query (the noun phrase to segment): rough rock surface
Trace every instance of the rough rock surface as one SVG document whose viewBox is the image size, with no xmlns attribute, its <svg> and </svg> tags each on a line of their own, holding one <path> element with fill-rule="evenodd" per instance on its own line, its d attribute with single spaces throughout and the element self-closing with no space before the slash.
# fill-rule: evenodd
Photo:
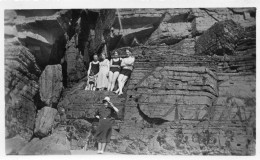
<svg viewBox="0 0 260 160">
<path fill-rule="evenodd" d="M 6 106 L 5 110 L 6 122 L 6 128 L 9 133 L 9 139 L 17 134 L 19 134 L 23 137 L 29 140 L 33 133 L 36 111 L 36 107 L 33 101 L 33 99 L 39 88 L 38 83 L 38 77 L 40 74 L 40 69 L 36 63 L 35 59 L 29 50 L 18 43 L 18 44 L 13 43 L 5 42 L 5 100 Z"/>
<path fill-rule="evenodd" d="M 57 113 L 57 110 L 53 108 L 49 107 L 45 107 L 38 111 L 35 124 L 34 134 L 40 137 L 44 137 L 48 135 L 52 130 L 54 124 L 54 120 Z"/>
<path fill-rule="evenodd" d="M 21 148 L 25 146 L 28 142 L 29 141 L 27 141 L 23 138 L 20 136 L 18 135 L 14 137 L 9 139 L 6 139 L 5 144 L 5 151 L 8 156 L 9 154 L 12 155 L 17 154 Z"/>
<path fill-rule="evenodd" d="M 206 31 L 197 39 L 196 44 L 196 53 L 199 54 L 214 55 L 214 54 L 218 55 L 222 54 L 233 55 L 239 39 L 241 39 L 243 36 L 244 31 L 242 27 L 231 20 L 226 20 L 228 21 L 224 21 L 217 23 L 211 27 Z"/>
<path fill-rule="evenodd" d="M 6 128 L 9 134 L 8 139 L 18 134 L 25 138 L 27 140 L 29 140 L 33 134 L 36 113 L 36 109 L 43 106 L 40 105 L 41 101 L 38 94 L 39 88 L 39 78 L 43 69 L 44 69 L 47 64 L 55 64 L 60 63 L 60 60 L 64 53 L 63 48 L 65 48 L 64 38 L 63 35 L 69 27 L 70 15 L 70 11 L 66 10 L 5 10 L 5 16 L 4 20 L 5 30 L 5 80 Z"/>
<path fill-rule="evenodd" d="M 83 61 L 83 56 L 80 54 L 78 49 L 76 48 L 75 37 L 74 37 L 67 43 L 65 55 L 65 62 L 67 67 L 64 69 L 66 69 L 67 79 L 66 79 L 68 87 L 69 86 L 71 86 L 77 82 L 85 76 L 87 75 L 87 71 Z"/>
<path fill-rule="evenodd" d="M 193 14 L 196 18 L 193 19 L 192 24 L 193 28 L 192 31 L 193 35 L 196 35 L 201 34 L 208 29 L 214 24 L 218 22 L 226 20 L 230 20 L 230 19 L 244 27 L 247 27 L 255 25 L 255 8 L 193 8 L 192 11 Z"/>
<path fill-rule="evenodd" d="M 58 106 L 58 110 L 64 109 L 63 120 L 69 142 L 65 145 L 75 149 L 80 149 L 84 147 L 91 149 L 96 148 L 92 137 L 95 131 L 96 121 L 93 114 L 96 108 L 100 105 L 104 96 L 110 96 L 115 105 L 121 110 L 113 130 L 112 140 L 107 149 L 112 152 L 133 154 L 216 155 L 255 155 L 255 147 L 256 129 L 255 122 L 256 98 L 255 94 L 256 78 L 256 18 L 256 8 L 196 8 L 182 9 L 129 9 L 107 10 L 70 10 L 71 16 L 64 16 L 61 26 L 69 25 L 69 31 L 67 37 L 67 48 L 62 51 L 64 38 L 60 38 L 53 48 L 62 52 L 54 52 L 55 58 L 49 62 L 57 64 L 64 55 L 66 55 L 62 60 L 64 81 L 69 83 L 69 87 L 64 90 Z M 115 50 L 119 52 L 120 56 L 125 57 L 125 48 L 131 48 L 136 59 L 133 72 L 124 89 L 124 95 L 118 96 L 109 92 L 101 92 L 85 91 L 86 79 L 84 66 L 90 60 L 93 53 L 101 53 L 106 43 L 108 56 Z M 5 18 L 5 42 L 11 46 L 18 45 L 22 46 L 27 45 L 30 50 L 26 54 L 38 55 L 31 49 L 47 48 L 41 45 L 44 40 L 43 36 L 39 36 L 40 43 L 34 44 L 27 38 L 20 37 L 21 41 L 17 38 L 19 34 L 11 17 L 16 17 L 15 13 L 9 13 L 10 18 Z M 34 104 L 39 108 L 36 100 L 38 87 L 34 87 L 26 96 L 35 95 L 23 104 L 30 104 L 30 114 L 35 116 L 36 108 Z M 8 109 L 6 128 L 11 131 L 10 124 L 16 124 L 16 117 L 22 117 L 12 110 Z M 51 136 L 38 140 L 34 148 L 30 153 L 47 154 L 42 147 L 37 147 Z M 228 29 L 237 27 L 243 30 L 243 34 L 236 37 L 237 33 Z M 29 73 L 37 75 L 35 79 L 31 78 L 29 82 L 33 80 L 37 83 L 41 71 L 37 72 L 25 72 L 26 76 Z M 38 62 L 39 58 L 36 57 L 33 62 L 24 64 L 34 64 L 32 68 L 43 65 Z M 208 43 L 208 39 L 216 40 L 216 36 L 226 43 L 221 45 L 215 41 Z M 70 17 L 71 23 L 66 23 L 66 17 Z M 215 30 L 224 34 L 216 35 Z M 60 15 L 63 11 L 54 11 Z M 30 37 L 31 33 L 22 33 Z M 17 97 L 23 97 L 20 91 Z M 22 124 L 34 124 L 26 121 Z M 212 43 L 214 50 L 209 50 Z M 32 125 L 29 136 L 34 129 Z M 227 54 L 222 51 L 229 49 Z M 22 136 L 25 131 L 19 131 Z M 37 22 L 32 21 L 31 26 Z M 115 29 L 112 33 L 111 26 Z M 233 34 L 227 34 L 224 30 Z M 10 100 L 8 104 L 15 101 Z M 12 129 L 18 131 L 14 126 Z M 48 37 L 44 38 L 49 41 Z"/>
<path fill-rule="evenodd" d="M 146 44 L 152 45 L 164 43 L 168 45 L 177 43 L 178 42 L 183 39 L 188 37 L 191 36 L 191 24 L 188 20 L 188 11 L 189 13 L 188 9 L 186 13 L 184 11 L 183 16 L 183 18 L 181 12 L 180 15 L 178 18 L 170 15 L 171 14 L 167 13 L 163 16 L 163 19 L 156 30 L 153 32 L 147 41 Z"/>
<path fill-rule="evenodd" d="M 39 79 L 40 91 L 41 100 L 46 103 L 47 106 L 53 106 L 53 104 L 57 104 L 59 100 L 61 92 L 63 88 L 63 82 L 62 84 L 63 79 L 62 74 L 62 69 L 61 65 L 57 64 L 59 65 L 50 65 L 46 66 Z"/>
<path fill-rule="evenodd" d="M 88 146 L 91 140 L 91 137 L 93 140 L 93 137 L 92 132 L 94 131 L 91 123 L 84 119 L 77 119 L 75 120 L 70 120 L 68 123 L 67 132 L 68 130 L 69 135 L 68 139 L 70 140 L 70 144 L 71 150 L 84 149 L 86 149 L 85 150 L 89 148 Z"/>
<path fill-rule="evenodd" d="M 66 134 L 67 136 L 66 128 L 60 127 L 61 128 L 57 128 L 50 136 L 40 139 L 36 138 L 33 139 L 21 149 L 18 153 L 20 155 L 59 155 L 70 154 L 70 145 L 68 140 L 67 139 Z"/>
<path fill-rule="evenodd" d="M 68 10 L 54 10 L 52 14 L 50 14 L 45 10 L 37 10 L 34 15 L 31 10 L 24 10 L 22 11 L 15 11 L 16 15 L 12 22 L 17 30 L 17 36 L 20 41 L 26 46 L 27 46 L 34 55 L 39 65 L 44 68 L 45 65 L 52 63 L 58 63 L 63 56 L 63 50 L 66 42 L 65 40 L 64 33 L 68 30 L 69 26 L 69 22 L 71 18 L 71 12 Z M 39 16 L 36 15 L 39 14 Z"/>
</svg>

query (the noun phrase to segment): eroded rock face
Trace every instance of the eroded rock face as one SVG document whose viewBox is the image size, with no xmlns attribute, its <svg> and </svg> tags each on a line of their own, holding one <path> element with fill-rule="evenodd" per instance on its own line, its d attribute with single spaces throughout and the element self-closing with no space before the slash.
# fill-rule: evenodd
<svg viewBox="0 0 260 160">
<path fill-rule="evenodd" d="M 187 37 L 191 36 L 191 24 L 188 20 L 188 16 L 189 12 L 187 9 L 187 12 L 182 14 L 187 14 L 186 19 L 184 17 L 183 19 L 179 18 L 179 19 L 173 16 L 172 16 L 168 13 L 166 13 L 163 17 L 163 19 L 156 30 L 154 31 L 147 41 L 146 44 L 152 45 L 165 43 L 166 45 L 174 44 Z"/>
<path fill-rule="evenodd" d="M 52 106 L 58 103 L 59 99 L 60 99 L 60 95 L 63 88 L 63 83 L 62 69 L 61 65 L 57 64 L 59 65 L 48 65 L 42 73 L 39 79 L 40 91 L 39 89 L 41 100 L 46 103 L 46 105 L 51 107 Z"/>
<path fill-rule="evenodd" d="M 95 92 L 91 91 L 85 91 L 84 89 L 85 85 L 81 85 L 83 86 L 80 88 L 76 87 L 76 89 L 72 89 L 67 92 L 61 100 L 58 105 L 58 108 L 63 108 L 66 110 L 66 114 L 68 119 L 94 118 L 95 112 L 97 108 L 102 106 L 102 100 L 103 100 L 105 96 L 109 96 L 111 98 L 111 102 L 113 102 L 118 108 L 122 112 L 118 113 L 122 116 L 123 113 L 122 108 L 124 107 L 125 97 L 119 97 L 116 95 L 110 92 L 106 92 L 98 91 Z"/>
<path fill-rule="evenodd" d="M 53 11 L 51 15 L 47 14 L 50 12 L 45 12 L 38 9 L 39 17 L 36 10 L 34 14 L 31 10 L 24 10 L 24 13 L 17 11 L 17 16 L 14 21 L 17 31 L 17 36 L 22 43 L 29 48 L 34 55 L 36 59 L 38 64 L 43 68 L 50 63 L 55 64 L 59 63 L 64 54 L 64 49 L 66 41 L 64 35 L 64 34 L 69 28 L 69 24 L 71 17 L 71 12 L 68 10 Z M 29 17 L 26 15 L 31 15 Z"/>
<path fill-rule="evenodd" d="M 196 44 L 196 53 L 198 54 L 215 55 L 213 54 L 220 55 L 226 54 L 229 55 L 233 55 L 239 39 L 243 38 L 244 31 L 242 27 L 231 20 L 226 20 L 228 21 L 224 21 L 217 23 L 210 28 L 206 31 L 197 39 Z"/>
<path fill-rule="evenodd" d="M 70 86 L 71 86 L 87 75 L 87 71 L 85 66 L 84 64 L 83 57 L 80 53 L 78 49 L 76 47 L 76 37 L 73 37 L 67 44 L 67 46 L 65 54 L 65 62 L 67 67 L 63 69 L 65 69 L 67 70 L 66 74 L 67 78 L 67 85 Z"/>
<path fill-rule="evenodd" d="M 21 149 L 18 153 L 20 155 L 66 155 L 71 154 L 70 151 L 70 147 L 69 142 L 66 137 L 67 133 L 65 129 L 66 128 L 58 128 L 49 136 L 41 139 L 35 138 L 33 139 Z"/>
<path fill-rule="evenodd" d="M 193 35 L 199 35 L 201 34 L 208 29 L 217 22 L 218 22 L 226 20 L 230 20 L 230 19 L 244 27 L 247 27 L 255 25 L 255 8 L 198 8 L 193 8 L 192 11 L 193 14 L 196 18 L 193 19 L 192 24 L 192 31 Z"/>
<path fill-rule="evenodd" d="M 196 120 L 202 120 L 206 118 L 208 112 L 208 108 L 210 108 L 218 95 L 217 82 L 217 78 L 215 74 L 207 68 L 203 67 L 176 67 L 166 66 L 164 67 L 157 67 L 154 72 L 153 72 L 144 79 L 135 87 L 138 91 L 134 94 L 139 99 L 140 109 L 144 114 L 151 118 L 161 118 L 165 120 L 171 121 L 183 119 Z"/>
<path fill-rule="evenodd" d="M 40 74 L 40 69 L 36 63 L 35 59 L 31 53 L 28 49 L 22 46 L 16 41 L 18 44 L 11 42 L 6 41 L 5 44 L 5 99 L 6 107 L 5 111 L 6 119 L 6 128 L 9 132 L 9 136 L 12 137 L 19 134 L 27 140 L 29 140 L 33 133 L 35 117 L 36 113 L 36 107 L 33 101 L 34 97 L 37 92 L 39 88 L 37 81 Z"/>
<path fill-rule="evenodd" d="M 5 10 L 5 80 L 6 126 L 9 136 L 9 138 L 19 134 L 27 140 L 29 140 L 33 134 L 36 112 L 37 108 L 42 106 L 38 106 L 39 79 L 42 71 L 47 64 L 56 64 L 60 62 L 60 60 L 64 53 L 63 49 L 65 46 L 63 34 L 65 33 L 69 26 L 70 16 L 70 12 L 66 10 Z"/>
<path fill-rule="evenodd" d="M 93 136 L 91 132 L 93 132 L 93 128 L 91 123 L 86 120 L 82 119 L 78 119 L 74 120 L 70 120 L 68 123 L 73 127 L 67 127 L 67 128 L 69 135 L 70 145 L 72 150 L 84 149 L 88 149 L 88 147 L 90 140 Z"/>
<path fill-rule="evenodd" d="M 53 108 L 49 107 L 45 107 L 38 111 L 35 124 L 34 134 L 40 137 L 44 137 L 48 135 L 52 131 L 54 123 L 55 116 L 57 115 L 57 110 Z"/>
<path fill-rule="evenodd" d="M 237 47 L 233 46 L 233 55 L 227 56 L 210 56 L 187 54 L 191 52 L 195 53 L 195 47 L 190 43 L 182 43 L 189 38 L 185 38 L 182 42 L 175 45 L 148 46 L 136 47 L 131 48 L 136 58 L 135 67 L 127 87 L 127 98 L 124 110 L 124 122 L 120 125 L 120 129 L 119 133 L 115 132 L 108 149 L 116 152 L 134 154 L 175 154 L 216 155 L 255 155 L 254 145 L 255 129 L 254 123 L 255 119 L 255 67 L 254 32 L 249 30 L 246 34 L 244 38 L 241 37 L 236 40 L 240 41 L 245 38 L 245 43 L 237 43 Z M 200 66 L 206 67 L 208 71 L 202 78 L 202 82 L 196 81 Z M 177 98 L 184 102 L 192 102 L 186 105 L 178 104 L 174 107 Z M 123 56 L 126 48 L 116 49 Z M 181 98 L 187 95 L 183 92 L 188 92 L 189 99 Z M 198 92 L 193 89 L 198 88 L 202 85 L 201 91 Z M 207 43 L 200 43 L 203 47 L 207 47 Z M 201 103 L 208 104 L 203 107 L 197 103 Z M 168 113 L 175 113 L 168 116 L 162 117 Z M 180 80 L 177 86 L 172 84 Z M 241 52 L 240 48 L 248 48 Z M 207 98 L 203 99 L 205 93 Z M 207 31 L 203 33 L 207 36 Z M 195 41 L 196 46 L 199 41 Z M 246 43 L 251 44 L 246 47 Z M 197 83 L 192 83 L 194 79 Z M 170 80 L 171 85 L 167 85 Z M 169 65 L 172 70 L 167 67 Z M 194 94 L 198 94 L 197 98 Z"/>
</svg>

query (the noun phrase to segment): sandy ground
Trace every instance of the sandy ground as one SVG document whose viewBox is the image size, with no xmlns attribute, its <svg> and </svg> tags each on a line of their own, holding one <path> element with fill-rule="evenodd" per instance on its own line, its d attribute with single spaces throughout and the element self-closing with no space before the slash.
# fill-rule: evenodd
<svg viewBox="0 0 260 160">
<path fill-rule="evenodd" d="M 74 155 L 121 155 L 118 153 L 106 152 L 102 154 L 97 154 L 97 151 L 89 150 L 85 151 L 87 150 L 71 150 L 71 154 Z"/>
</svg>

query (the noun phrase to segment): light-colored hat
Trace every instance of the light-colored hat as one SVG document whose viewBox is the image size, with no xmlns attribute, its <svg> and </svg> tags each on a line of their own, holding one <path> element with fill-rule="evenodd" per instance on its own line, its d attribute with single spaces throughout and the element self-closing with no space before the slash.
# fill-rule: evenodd
<svg viewBox="0 0 260 160">
<path fill-rule="evenodd" d="M 103 103 L 105 101 L 110 102 L 110 98 L 109 97 L 105 97 L 103 100 Z"/>
</svg>

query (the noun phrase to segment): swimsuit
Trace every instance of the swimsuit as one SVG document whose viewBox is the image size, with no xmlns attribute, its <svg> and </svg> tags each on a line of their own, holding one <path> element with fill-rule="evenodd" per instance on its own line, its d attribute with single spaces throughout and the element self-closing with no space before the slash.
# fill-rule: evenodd
<svg viewBox="0 0 260 160">
<path fill-rule="evenodd" d="M 124 76 L 130 77 L 132 70 L 123 68 L 120 73 L 121 74 L 126 75 Z"/>
<path fill-rule="evenodd" d="M 96 63 L 92 62 L 91 63 L 91 70 L 95 76 L 99 71 L 99 62 Z"/>
<path fill-rule="evenodd" d="M 110 67 L 110 71 L 113 73 L 118 72 L 120 72 L 121 68 L 120 70 L 120 67 Z M 120 58 L 118 61 L 114 61 L 112 58 L 112 65 L 116 65 L 120 66 L 121 62 Z"/>
<path fill-rule="evenodd" d="M 124 66 L 120 73 L 121 74 L 126 75 L 124 76 L 130 77 L 131 74 L 133 69 L 133 65 L 129 66 L 129 65 L 126 66 L 122 65 Z M 130 57 L 126 58 L 124 58 L 122 62 L 122 64 L 133 64 L 134 60 L 134 58 Z"/>
</svg>

